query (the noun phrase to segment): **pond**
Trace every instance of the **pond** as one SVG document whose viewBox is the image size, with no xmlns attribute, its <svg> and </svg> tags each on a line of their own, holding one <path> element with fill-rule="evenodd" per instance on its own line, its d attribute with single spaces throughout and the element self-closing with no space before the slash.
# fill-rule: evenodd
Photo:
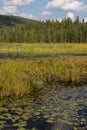
<svg viewBox="0 0 87 130">
<path fill-rule="evenodd" d="M 87 87 L 83 86 L 85 87 L 73 88 L 65 88 L 54 90 L 48 90 L 45 92 L 43 94 L 40 99 L 36 100 L 30 100 L 30 98 L 17 100 L 13 102 L 1 105 L 0 106 L 0 130 L 42 130 L 87 130 Z"/>
</svg>

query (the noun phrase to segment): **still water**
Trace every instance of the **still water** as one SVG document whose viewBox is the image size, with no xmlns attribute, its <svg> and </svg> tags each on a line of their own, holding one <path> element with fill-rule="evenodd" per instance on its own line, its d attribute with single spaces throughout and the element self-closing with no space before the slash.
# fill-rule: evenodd
<svg viewBox="0 0 87 130">
<path fill-rule="evenodd" d="M 49 91 L 47 89 L 46 93 L 45 91 L 39 100 L 30 100 L 30 98 L 17 100 L 13 102 L 9 103 L 5 105 L 0 105 L 0 130 L 87 130 L 87 87 L 83 86 L 85 87 L 73 88 L 66 88 Z"/>
</svg>

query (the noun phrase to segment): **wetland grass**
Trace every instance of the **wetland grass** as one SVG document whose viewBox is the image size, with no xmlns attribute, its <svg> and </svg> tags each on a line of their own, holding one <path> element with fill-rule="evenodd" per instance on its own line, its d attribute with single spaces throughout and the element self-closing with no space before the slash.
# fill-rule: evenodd
<svg viewBox="0 0 87 130">
<path fill-rule="evenodd" d="M 65 58 L 53 59 L 49 58 L 44 60 L 43 59 L 29 60 L 0 60 L 0 98 L 2 99 L 5 97 L 21 97 L 29 95 L 37 95 L 43 90 L 47 88 L 54 89 L 58 88 L 56 87 L 61 87 L 62 89 L 63 85 L 65 87 L 69 86 L 70 87 L 77 86 L 82 84 L 82 85 L 87 83 L 87 58 L 77 58 L 73 57 L 75 58 Z"/>
<path fill-rule="evenodd" d="M 49 43 L 51 44 L 47 44 L 41 43 L 43 44 L 35 43 L 37 44 L 18 43 L 13 43 L 15 44 L 9 43 L 0 43 L 0 58 L 31 58 L 29 59 L 36 58 L 52 57 L 57 57 L 62 55 L 63 56 L 86 56 L 87 54 L 87 44 L 79 43 L 81 44 L 77 44 L 71 43 L 73 44 L 65 43 L 61 43 L 55 44 Z"/>
<path fill-rule="evenodd" d="M 42 128 L 51 129 L 60 130 L 69 128 L 74 130 L 79 129 L 83 129 L 87 128 L 86 124 L 87 120 L 86 115 L 87 115 L 87 111 L 85 111 L 87 107 L 86 96 L 87 98 L 87 88 L 82 87 L 80 88 L 78 87 L 87 84 L 87 58 L 82 56 L 87 55 L 87 45 L 85 44 L 49 44 L 0 44 L 0 87 L 0 128 L 3 129 L 21 129 L 19 130 L 29 129 L 29 128 L 33 130 L 38 129 L 38 130 Z M 61 57 L 57 56 L 61 55 Z"/>
</svg>

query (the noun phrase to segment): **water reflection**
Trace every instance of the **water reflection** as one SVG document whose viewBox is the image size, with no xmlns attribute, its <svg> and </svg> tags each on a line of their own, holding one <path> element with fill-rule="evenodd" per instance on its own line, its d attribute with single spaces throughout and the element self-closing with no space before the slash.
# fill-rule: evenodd
<svg viewBox="0 0 87 130">
<path fill-rule="evenodd" d="M 53 128 L 54 123 L 47 123 L 45 118 L 42 117 L 38 119 L 38 118 L 33 117 L 31 118 L 27 121 L 27 127 L 25 128 L 29 129 L 27 128 L 31 129 L 36 128 L 38 130 L 49 130 L 47 129 L 51 130 L 52 126 Z"/>
<path fill-rule="evenodd" d="M 16 103 L 11 103 L 8 105 L 3 105 L 0 109 L 0 130 L 5 130 L 9 129 L 16 130 L 39 130 L 87 130 L 87 87 L 82 87 L 78 88 L 64 88 L 50 91 L 48 90 L 43 94 L 41 99 L 40 100 L 32 101 L 28 98 L 27 100 L 19 101 L 14 102 Z"/>
</svg>

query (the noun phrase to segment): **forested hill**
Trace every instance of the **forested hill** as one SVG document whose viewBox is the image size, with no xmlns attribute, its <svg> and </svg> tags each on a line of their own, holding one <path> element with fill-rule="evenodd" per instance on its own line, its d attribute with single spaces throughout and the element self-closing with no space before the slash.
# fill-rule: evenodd
<svg viewBox="0 0 87 130">
<path fill-rule="evenodd" d="M 0 19 L 0 42 L 22 42 L 33 43 L 57 43 L 61 42 L 62 43 L 66 42 L 73 43 L 87 43 L 87 22 L 84 22 L 84 20 L 81 22 L 79 19 L 79 17 L 76 18 L 74 22 L 69 18 L 65 19 L 64 19 L 60 22 L 56 20 L 57 21 L 52 21 L 48 20 L 44 22 L 45 21 L 36 21 L 23 18 L 15 16 L 2 16 L 1 14 Z"/>
<path fill-rule="evenodd" d="M 10 16 L 4 15 L 0 15 L 0 28 L 9 27 L 13 27 L 18 24 L 24 24 L 32 22 L 32 23 L 37 21 L 27 19 L 22 17 L 16 16 Z"/>
</svg>

